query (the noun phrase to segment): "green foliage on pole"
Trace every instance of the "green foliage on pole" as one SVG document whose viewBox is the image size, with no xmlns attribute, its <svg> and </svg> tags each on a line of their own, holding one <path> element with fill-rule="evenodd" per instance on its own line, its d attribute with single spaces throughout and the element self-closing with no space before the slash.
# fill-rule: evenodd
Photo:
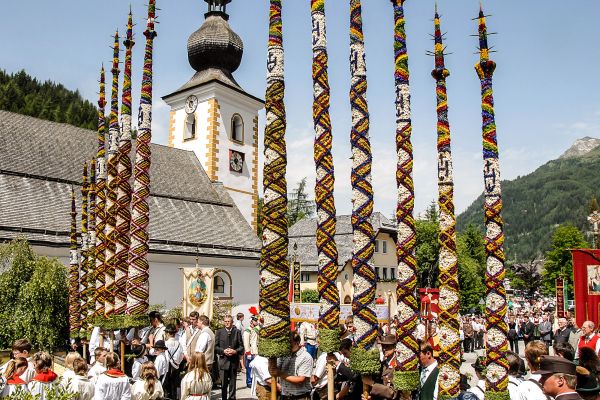
<svg viewBox="0 0 600 400">
<path fill-rule="evenodd" d="M 549 250 L 546 252 L 546 256 L 542 273 L 543 290 L 548 293 L 554 293 L 555 287 L 555 279 L 563 276 L 568 292 L 572 293 L 573 287 L 573 269 L 571 252 L 568 249 L 589 248 L 590 244 L 586 241 L 582 232 L 576 227 L 569 224 L 557 226 L 552 236 Z"/>
<path fill-rule="evenodd" d="M 62 346 L 68 338 L 67 325 L 68 296 L 67 279 L 67 268 L 57 260 L 35 255 L 26 240 L 18 239 L 0 246 L 0 318 L 3 322 L 0 326 L 0 348 L 6 348 L 11 346 L 14 340 L 25 337 L 29 339 L 35 348 L 53 350 Z"/>
</svg>

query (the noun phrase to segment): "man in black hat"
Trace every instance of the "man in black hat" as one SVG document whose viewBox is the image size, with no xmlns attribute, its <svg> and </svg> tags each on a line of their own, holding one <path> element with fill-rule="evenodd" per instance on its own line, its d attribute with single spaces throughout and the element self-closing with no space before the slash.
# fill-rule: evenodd
<svg viewBox="0 0 600 400">
<path fill-rule="evenodd" d="M 468 392 L 472 393 L 480 400 L 484 400 L 485 396 L 485 373 L 486 369 L 485 362 L 485 356 L 480 356 L 476 359 L 476 363 L 470 364 L 475 371 L 478 381 L 477 385 L 470 388 Z"/>
<path fill-rule="evenodd" d="M 576 370 L 577 382 L 576 390 L 579 395 L 585 400 L 596 400 L 600 392 L 600 386 L 596 377 L 596 376 L 586 369 L 582 367 L 578 366 Z"/>
<path fill-rule="evenodd" d="M 395 369 L 397 365 L 396 346 L 397 341 L 395 335 L 389 334 L 378 338 L 378 342 L 380 345 L 384 356 L 384 360 L 382 364 L 382 370 L 380 378 L 376 376 L 377 382 L 372 381 L 371 377 L 363 377 L 363 382 L 372 387 L 371 388 L 370 395 L 372 399 L 393 399 L 397 398 L 397 392 L 393 386 L 393 377 Z"/>
<path fill-rule="evenodd" d="M 574 363 L 564 358 L 555 356 L 541 356 L 540 368 L 537 372 L 541 377 L 540 383 L 543 385 L 543 390 L 546 395 L 551 396 L 556 400 L 580 400 L 582 399 L 576 391 L 577 376 L 576 375 L 576 367 Z"/>
</svg>

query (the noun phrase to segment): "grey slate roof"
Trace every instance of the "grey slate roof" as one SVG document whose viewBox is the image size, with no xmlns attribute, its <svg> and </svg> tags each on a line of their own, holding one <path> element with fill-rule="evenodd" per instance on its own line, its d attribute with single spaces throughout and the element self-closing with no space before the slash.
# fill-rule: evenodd
<svg viewBox="0 0 600 400">
<path fill-rule="evenodd" d="M 294 254 L 293 246 L 295 242 L 298 245 L 297 256 L 303 271 L 314 272 L 318 271 L 318 256 L 316 244 L 316 236 L 317 220 L 314 216 L 313 218 L 304 218 L 289 228 L 289 254 L 292 258 Z M 335 239 L 338 252 L 338 263 L 340 270 L 352 258 L 353 242 L 351 219 L 351 215 L 338 215 L 337 218 Z M 381 231 L 384 231 L 396 235 L 396 224 L 379 212 L 374 212 L 372 216 L 372 223 L 376 234 Z"/>
<path fill-rule="evenodd" d="M 61 247 L 68 246 L 70 200 L 71 186 L 80 184 L 83 163 L 96 155 L 97 135 L 92 131 L 7 112 L 0 111 L 0 239 L 11 239 L 23 233 L 33 242 L 44 245 Z M 260 242 L 221 184 L 211 182 L 193 152 L 152 144 L 150 215 L 150 252 L 164 252 L 185 254 L 195 254 L 197 245 L 201 254 L 225 257 L 259 258 Z M 74 186 L 79 199 L 80 187 Z"/>
</svg>

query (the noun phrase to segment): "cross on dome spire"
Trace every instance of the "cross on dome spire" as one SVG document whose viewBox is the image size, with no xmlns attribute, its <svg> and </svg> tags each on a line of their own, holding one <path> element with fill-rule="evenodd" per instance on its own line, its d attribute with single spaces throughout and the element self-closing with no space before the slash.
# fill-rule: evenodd
<svg viewBox="0 0 600 400">
<path fill-rule="evenodd" d="M 208 3 L 208 11 L 209 13 L 214 12 L 219 12 L 226 13 L 226 5 L 232 1 L 233 0 L 206 0 L 204 1 Z"/>
</svg>

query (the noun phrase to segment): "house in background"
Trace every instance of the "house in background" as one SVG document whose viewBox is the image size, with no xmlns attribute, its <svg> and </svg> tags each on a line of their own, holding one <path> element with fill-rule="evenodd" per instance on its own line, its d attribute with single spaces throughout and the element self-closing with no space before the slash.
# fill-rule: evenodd
<svg viewBox="0 0 600 400">
<path fill-rule="evenodd" d="M 396 224 L 388 219 L 382 213 L 374 212 L 372 222 L 376 237 L 375 250 L 373 261 L 377 278 L 376 298 L 380 298 L 387 304 L 391 298 L 390 310 L 392 316 L 396 311 L 396 272 L 397 268 L 396 245 Z M 318 264 L 318 256 L 316 244 L 316 238 L 317 218 L 304 218 L 289 228 L 289 254 L 291 261 L 295 257 L 300 266 L 300 284 L 301 290 L 312 289 L 317 290 Z M 335 238 L 338 251 L 338 287 L 341 304 L 351 304 L 353 293 L 352 285 L 353 273 L 351 262 L 352 254 L 352 228 L 350 215 L 338 215 Z M 298 246 L 294 251 L 294 244 Z"/>
</svg>

